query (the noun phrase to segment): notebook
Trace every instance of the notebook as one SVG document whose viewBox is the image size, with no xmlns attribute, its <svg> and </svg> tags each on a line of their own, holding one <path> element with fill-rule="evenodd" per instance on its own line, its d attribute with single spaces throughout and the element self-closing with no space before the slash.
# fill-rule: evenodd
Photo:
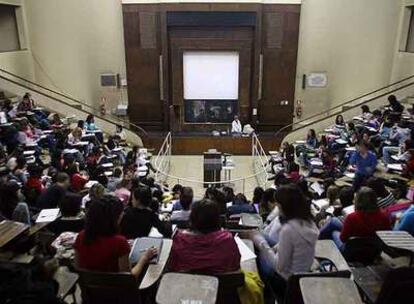
<svg viewBox="0 0 414 304">
<path fill-rule="evenodd" d="M 250 227 L 254 227 L 257 228 L 262 226 L 263 225 L 263 221 L 260 215 L 256 214 L 253 214 L 243 213 L 242 212 L 240 221 L 242 226 Z"/>
<path fill-rule="evenodd" d="M 154 247 L 158 249 L 158 253 L 150 262 L 150 264 L 157 264 L 159 260 L 159 258 L 163 243 L 163 239 L 161 238 L 141 237 L 143 238 L 138 238 L 134 241 L 129 257 L 131 264 L 136 264 L 139 260 L 142 254 L 147 250 L 152 247 Z"/>
</svg>

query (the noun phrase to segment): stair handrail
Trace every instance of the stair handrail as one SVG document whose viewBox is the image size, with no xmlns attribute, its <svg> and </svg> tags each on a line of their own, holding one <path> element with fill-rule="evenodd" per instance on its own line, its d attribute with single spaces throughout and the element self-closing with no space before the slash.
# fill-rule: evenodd
<svg viewBox="0 0 414 304">
<path fill-rule="evenodd" d="M 4 79 L 17 85 L 33 91 L 39 94 L 47 97 L 71 107 L 84 112 L 88 114 L 92 114 L 97 117 L 108 122 L 122 125 L 123 127 L 132 131 L 131 126 L 144 135 L 149 136 L 146 130 L 139 126 L 126 120 L 120 118 L 110 113 L 103 115 L 96 113 L 100 113 L 99 109 L 79 100 L 65 94 L 58 92 L 39 84 L 15 74 L 4 69 L 0 68 L 0 72 L 2 72 L 24 81 L 30 84 L 38 87 L 47 91 L 73 101 L 82 106 L 84 106 L 94 111 L 88 111 L 82 108 L 81 109 L 76 107 L 72 104 L 35 89 L 4 76 L 0 74 L 0 78 Z"/>
<path fill-rule="evenodd" d="M 358 100 L 386 89 L 399 84 L 410 79 L 414 78 L 414 74 L 388 85 L 357 97 L 328 109 L 317 113 L 298 121 L 293 122 L 283 127 L 276 131 L 275 136 L 279 136 L 282 132 L 294 126 L 310 120 L 314 118 L 330 112 L 340 108 Z M 410 86 L 414 84 L 414 82 L 410 82 L 410 83 L 386 92 L 382 94 L 368 99 L 361 102 L 342 111 L 333 113 L 325 116 L 315 121 L 310 122 L 292 130 L 293 131 L 297 131 L 326 119 L 354 109 L 372 101 L 385 96 L 392 94 L 392 93 Z"/>
</svg>

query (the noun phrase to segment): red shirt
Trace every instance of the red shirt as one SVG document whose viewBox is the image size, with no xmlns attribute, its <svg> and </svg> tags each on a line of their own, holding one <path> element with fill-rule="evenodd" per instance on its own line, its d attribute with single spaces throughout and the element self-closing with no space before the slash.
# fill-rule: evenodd
<svg viewBox="0 0 414 304">
<path fill-rule="evenodd" d="M 40 178 L 36 177 L 29 177 L 26 183 L 26 186 L 27 188 L 36 190 L 36 193 L 41 193 L 44 189 L 44 187 Z"/>
<path fill-rule="evenodd" d="M 78 192 L 82 190 L 87 182 L 88 182 L 88 180 L 78 173 L 76 173 L 72 175 L 71 182 L 72 189 L 74 192 Z"/>
<path fill-rule="evenodd" d="M 121 235 L 115 235 L 106 237 L 102 237 L 95 240 L 90 244 L 84 244 L 84 229 L 78 235 L 74 245 L 78 258 L 79 267 L 83 269 L 107 272 L 118 272 L 119 270 L 118 261 L 120 257 L 127 255 L 130 251 L 130 247 L 125 237 Z"/>
<path fill-rule="evenodd" d="M 240 254 L 236 243 L 230 232 L 226 231 L 218 231 L 205 234 L 195 234 L 185 233 L 178 231 L 173 238 L 173 243 L 171 252 L 169 269 L 173 271 L 187 271 L 194 270 L 205 271 L 213 273 L 220 273 L 236 271 L 240 269 Z"/>
<path fill-rule="evenodd" d="M 370 237 L 375 236 L 375 232 L 379 230 L 391 230 L 391 226 L 389 218 L 385 213 L 380 210 L 371 212 L 363 211 L 356 211 L 348 215 L 345 219 L 342 231 L 340 237 L 343 242 L 346 242 L 349 238 L 354 237 Z"/>
</svg>

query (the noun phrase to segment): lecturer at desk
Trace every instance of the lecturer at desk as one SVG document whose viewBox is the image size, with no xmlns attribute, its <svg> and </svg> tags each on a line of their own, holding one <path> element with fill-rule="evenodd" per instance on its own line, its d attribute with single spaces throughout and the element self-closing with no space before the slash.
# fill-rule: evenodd
<svg viewBox="0 0 414 304">
<path fill-rule="evenodd" d="M 241 135 L 242 133 L 242 126 L 240 120 L 239 120 L 237 115 L 235 115 L 233 120 L 232 125 L 231 133 L 234 135 Z"/>
</svg>

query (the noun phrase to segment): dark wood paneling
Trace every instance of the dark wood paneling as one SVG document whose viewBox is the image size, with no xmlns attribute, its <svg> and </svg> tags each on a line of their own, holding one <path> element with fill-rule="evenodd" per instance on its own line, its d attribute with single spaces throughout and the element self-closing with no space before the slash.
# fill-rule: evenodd
<svg viewBox="0 0 414 304">
<path fill-rule="evenodd" d="M 131 121 L 148 129 L 162 129 L 164 121 L 164 104 L 160 99 L 159 76 L 159 56 L 161 52 L 160 31 L 160 23 L 158 10 L 158 6 L 142 5 L 123 5 L 124 35 L 126 55 L 128 90 L 129 108 L 129 116 Z"/>
<path fill-rule="evenodd" d="M 263 64 L 263 92 L 262 99 L 259 103 L 259 129 L 266 130 L 291 123 L 293 118 L 295 85 L 299 28 L 300 6 L 294 5 L 264 5 L 262 18 L 263 22 L 262 36 Z M 287 105 L 282 104 L 281 101 L 288 101 Z"/>
<path fill-rule="evenodd" d="M 183 47 L 171 47 L 175 39 L 187 47 L 192 45 L 200 49 L 213 45 L 210 49 L 221 49 L 216 44 L 227 50 L 240 47 L 245 48 L 243 58 L 243 69 L 240 79 L 248 85 L 240 85 L 243 91 L 243 100 L 240 104 L 240 112 L 247 122 L 255 124 L 257 119 L 259 130 L 272 130 L 292 122 L 293 112 L 300 11 L 300 5 L 231 3 L 171 3 L 169 4 L 135 4 L 123 5 L 124 26 L 130 117 L 132 121 L 148 128 L 160 130 L 174 130 L 173 122 L 180 119 L 182 102 L 175 97 L 181 94 L 177 91 L 182 84 L 182 80 L 173 79 L 176 69 L 181 69 L 181 75 L 183 67 L 173 62 L 171 58 L 182 56 Z M 233 38 L 223 37 L 219 35 L 227 35 L 229 28 L 222 24 L 201 26 L 184 24 L 187 31 L 186 37 L 175 36 L 180 27 L 168 27 L 167 16 L 169 12 L 187 13 L 202 12 L 218 12 L 255 14 L 255 25 L 252 21 L 243 29 L 248 31 L 251 37 L 249 42 L 242 37 L 236 38 L 242 31 L 233 31 Z M 258 101 L 259 81 L 259 59 L 261 53 L 264 57 L 262 91 L 262 99 Z M 163 78 L 163 100 L 161 100 L 159 72 L 160 56 L 162 54 Z M 258 117 L 252 116 L 252 108 L 258 108 Z M 284 99 L 290 103 L 286 106 L 279 104 Z M 222 43 L 226 40 L 234 45 Z"/>
</svg>

